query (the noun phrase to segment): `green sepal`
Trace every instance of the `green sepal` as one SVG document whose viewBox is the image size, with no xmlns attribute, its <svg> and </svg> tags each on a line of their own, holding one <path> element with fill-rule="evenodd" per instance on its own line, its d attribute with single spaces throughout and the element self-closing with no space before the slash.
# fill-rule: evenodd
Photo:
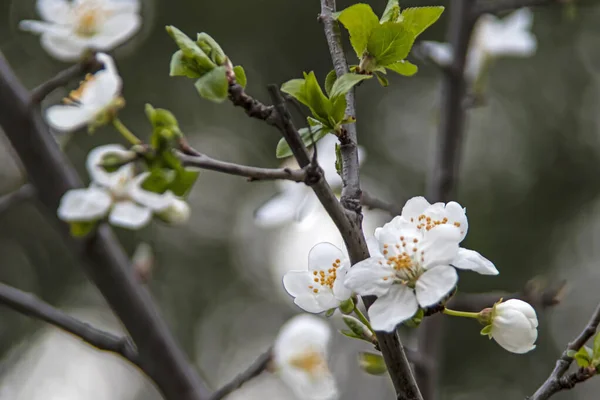
<svg viewBox="0 0 600 400">
<path fill-rule="evenodd" d="M 379 83 L 382 87 L 387 87 L 389 84 L 389 82 L 387 78 L 382 73 L 376 72 L 373 74 L 376 76 Z"/>
<path fill-rule="evenodd" d="M 355 306 L 354 302 L 352 298 L 349 298 L 349 299 L 345 301 L 340 304 L 339 308 L 342 313 L 347 315 L 348 314 L 352 313 L 354 310 Z"/>
<path fill-rule="evenodd" d="M 329 318 L 329 317 L 333 316 L 337 308 L 333 308 L 328 310 L 325 312 L 325 317 Z"/>
<path fill-rule="evenodd" d="M 176 118 L 171 112 L 165 109 L 155 108 L 151 104 L 146 104 L 145 109 L 146 114 L 153 127 L 153 132 L 150 141 L 152 147 L 156 150 L 161 151 L 172 147 L 174 142 L 183 137 L 183 134 L 180 129 Z"/>
<path fill-rule="evenodd" d="M 211 70 L 217 66 L 202 50 L 196 43 L 176 27 L 172 26 L 167 26 L 166 29 L 168 33 L 173 39 L 181 50 L 186 58 L 194 61 L 199 69 L 200 75 L 201 75 Z"/>
<path fill-rule="evenodd" d="M 360 352 L 358 356 L 358 360 L 360 368 L 367 373 L 373 375 L 381 375 L 387 372 L 387 368 L 384 360 L 382 355 L 368 352 Z"/>
<path fill-rule="evenodd" d="M 229 83 L 226 74 L 226 66 L 219 66 L 202 76 L 196 81 L 195 86 L 201 97 L 215 102 L 220 103 L 227 99 L 228 95 Z"/>
<path fill-rule="evenodd" d="M 487 336 L 491 338 L 492 329 L 492 325 L 487 325 L 480 331 L 480 335 L 485 336 Z"/>
<path fill-rule="evenodd" d="M 71 236 L 80 238 L 88 235 L 97 225 L 97 221 L 87 221 L 83 222 L 69 222 L 70 232 Z"/>
<path fill-rule="evenodd" d="M 419 35 L 439 19 L 444 10 L 444 6 L 428 6 L 426 7 L 414 7 L 402 9 L 401 19 L 402 23 L 413 34 L 415 38 Z"/>
<path fill-rule="evenodd" d="M 379 19 L 368 4 L 359 3 L 351 6 L 338 13 L 334 14 L 334 18 L 341 22 L 348 31 L 350 35 L 351 44 L 358 58 L 361 58 L 367 48 L 367 44 L 372 32 L 379 24 Z"/>
<path fill-rule="evenodd" d="M 247 84 L 247 79 L 246 74 L 244 68 L 240 65 L 233 67 L 233 71 L 235 75 L 236 82 L 243 88 L 245 88 Z"/>
<path fill-rule="evenodd" d="M 182 168 L 182 169 L 177 171 L 175 178 L 171 184 L 169 185 L 168 189 L 172 191 L 176 196 L 184 198 L 188 195 L 196 181 L 200 173 L 200 171 Z"/>
<path fill-rule="evenodd" d="M 422 321 L 424 317 L 424 310 L 420 307 L 418 310 L 412 318 L 404 322 L 404 325 L 411 328 L 415 328 L 419 326 Z"/>
</svg>

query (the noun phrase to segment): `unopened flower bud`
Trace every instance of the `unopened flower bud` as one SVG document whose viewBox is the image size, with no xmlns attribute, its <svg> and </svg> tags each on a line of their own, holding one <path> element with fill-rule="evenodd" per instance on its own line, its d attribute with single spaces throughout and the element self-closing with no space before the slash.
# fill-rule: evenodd
<svg viewBox="0 0 600 400">
<path fill-rule="evenodd" d="M 179 199 L 174 199 L 169 207 L 164 210 L 158 214 L 159 218 L 170 224 L 182 224 L 188 221 L 190 216 L 190 208 L 187 202 L 183 200 Z"/>
</svg>

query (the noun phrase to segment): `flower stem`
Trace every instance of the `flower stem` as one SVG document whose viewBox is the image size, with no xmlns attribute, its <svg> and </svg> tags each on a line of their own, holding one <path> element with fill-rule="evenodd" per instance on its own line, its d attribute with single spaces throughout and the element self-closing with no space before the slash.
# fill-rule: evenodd
<svg viewBox="0 0 600 400">
<path fill-rule="evenodd" d="M 375 333 L 368 320 L 358 307 L 354 307 L 354 312 L 358 319 L 374 334 L 376 334 Z"/>
<path fill-rule="evenodd" d="M 478 319 L 480 315 L 479 313 L 471 312 L 466 312 L 453 310 L 446 308 L 445 307 L 443 313 L 449 315 L 459 317 L 471 318 Z"/>
<path fill-rule="evenodd" d="M 130 131 L 118 118 L 114 118 L 112 122 L 113 122 L 113 126 L 120 132 L 123 137 L 133 145 L 140 144 L 141 140 Z"/>
</svg>

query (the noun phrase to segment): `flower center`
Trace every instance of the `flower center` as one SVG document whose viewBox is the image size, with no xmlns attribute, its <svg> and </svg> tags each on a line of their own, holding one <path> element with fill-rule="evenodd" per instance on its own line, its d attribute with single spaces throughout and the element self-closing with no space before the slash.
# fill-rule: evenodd
<svg viewBox="0 0 600 400">
<path fill-rule="evenodd" d="M 289 361 L 289 364 L 308 373 L 313 376 L 318 376 L 323 373 L 327 371 L 327 365 L 323 357 L 319 352 L 312 350 L 303 353 L 291 358 Z"/>
<path fill-rule="evenodd" d="M 84 80 L 80 82 L 80 86 L 76 89 L 70 92 L 68 96 L 63 99 L 63 103 L 68 105 L 75 104 L 81 104 L 81 99 L 84 93 L 92 82 L 95 80 L 95 75 L 87 73 Z"/>
<path fill-rule="evenodd" d="M 315 286 L 319 286 L 322 288 L 326 288 L 333 289 L 334 282 L 337 278 L 337 270 L 341 265 L 341 259 L 336 259 L 332 264 L 330 268 L 326 270 L 313 271 L 313 277 L 314 285 L 309 285 L 308 288 L 312 290 L 315 294 L 319 292 L 319 288 Z"/>
<path fill-rule="evenodd" d="M 424 250 L 419 251 L 418 243 L 420 239 L 414 238 L 408 238 L 404 236 L 399 236 L 400 242 L 394 245 L 395 250 L 391 248 L 390 244 L 383 244 L 383 254 L 386 259 L 386 264 L 395 270 L 394 276 L 385 277 L 382 279 L 386 281 L 391 278 L 396 280 L 400 283 L 410 286 L 414 284 L 422 272 L 421 266 L 424 262 Z"/>
<path fill-rule="evenodd" d="M 75 8 L 74 12 L 76 20 L 75 31 L 79 36 L 90 37 L 98 33 L 99 28 L 104 21 L 108 13 L 100 7 L 95 1 L 86 1 L 88 2 L 83 2 Z"/>
</svg>

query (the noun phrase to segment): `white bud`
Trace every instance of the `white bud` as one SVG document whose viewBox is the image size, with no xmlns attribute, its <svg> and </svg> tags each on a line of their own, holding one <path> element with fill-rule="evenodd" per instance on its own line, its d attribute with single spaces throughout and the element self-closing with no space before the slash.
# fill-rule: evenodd
<svg viewBox="0 0 600 400">
<path fill-rule="evenodd" d="M 168 223 L 173 224 L 182 224 L 188 221 L 190 216 L 190 208 L 187 202 L 183 200 L 176 198 L 172 200 L 171 205 L 166 208 L 166 209 L 159 213 L 159 217 Z"/>
<path fill-rule="evenodd" d="M 505 302 L 495 305 L 492 315 L 492 320 L 490 336 L 495 339 L 497 343 L 508 351 L 519 354 L 525 353 L 535 349 L 535 342 L 538 335 L 537 330 L 538 322 L 536 313 L 532 306 L 522 300 L 512 299 Z"/>
</svg>

